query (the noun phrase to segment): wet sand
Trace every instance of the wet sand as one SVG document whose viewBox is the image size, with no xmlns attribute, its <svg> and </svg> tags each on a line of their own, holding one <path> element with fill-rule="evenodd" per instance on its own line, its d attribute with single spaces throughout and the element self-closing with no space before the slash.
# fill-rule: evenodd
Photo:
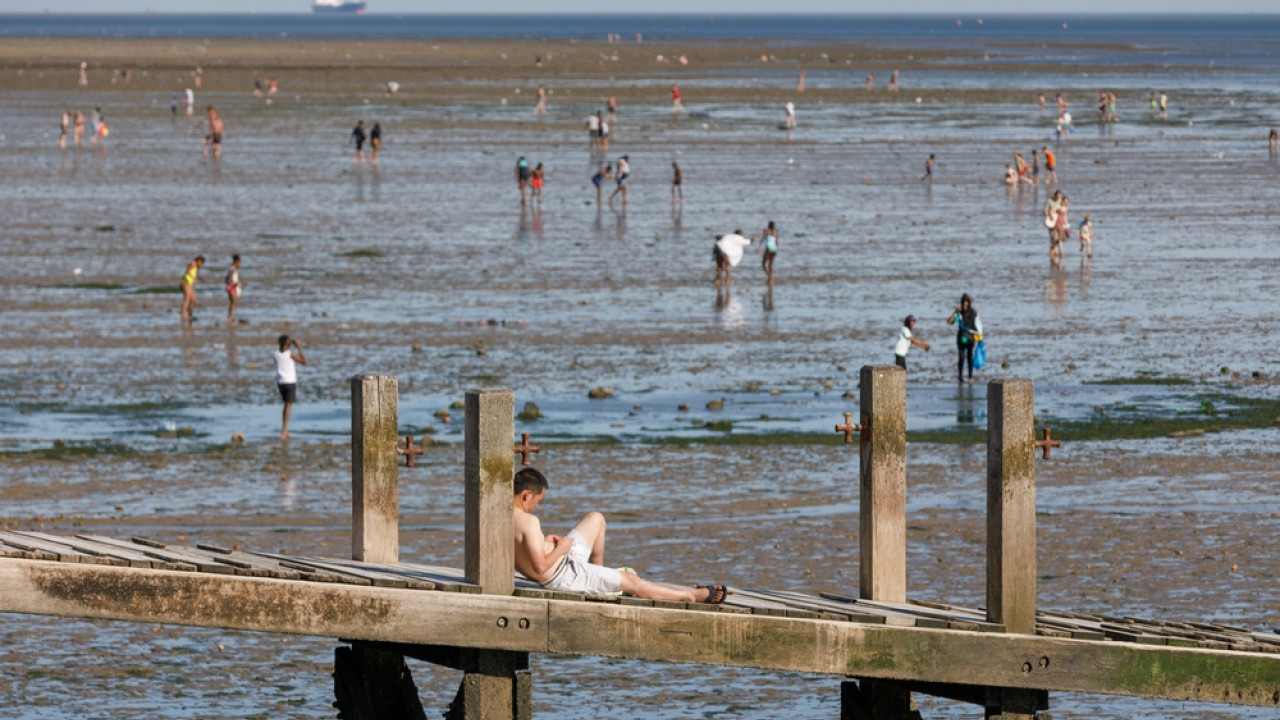
<svg viewBox="0 0 1280 720">
<path fill-rule="evenodd" d="M 1227 456 L 1209 439 L 1187 454 L 1170 460 L 1171 439 L 1137 452 L 1071 447 L 1038 465 L 1040 605 L 1045 608 L 1269 627 L 1280 625 L 1273 580 L 1280 568 L 1258 529 L 1274 525 L 1280 508 L 1270 487 L 1277 456 L 1274 450 Z M 542 512 L 548 528 L 564 528 L 583 508 L 608 507 L 611 516 L 609 556 L 655 578 L 818 592 L 851 590 L 857 585 L 856 451 L 851 448 L 775 447 L 753 449 L 588 447 L 556 447 L 537 462 L 552 476 L 552 493 Z M 5 460 L 7 527 L 232 544 L 266 551 L 343 553 L 349 545 L 349 470 L 345 444 L 305 444 L 284 449 L 263 443 L 217 453 L 106 458 L 91 463 Z M 0 666 L 11 679 L 10 698 L 20 717 L 89 717 L 109 706 L 113 717 L 203 717 L 284 713 L 291 717 L 328 717 L 332 643 L 317 639 L 6 616 Z M 838 682 L 832 678 L 541 656 L 534 661 L 536 711 L 555 717 L 686 717 L 712 712 L 733 717 L 831 717 L 838 714 Z M 913 446 L 909 450 L 909 596 L 976 606 L 984 603 L 983 449 Z M 454 446 L 431 449 L 418 469 L 402 471 L 402 556 L 442 564 L 461 563 L 462 452 Z M 1266 711 L 1061 694 L 1053 697 L 1057 717 L 1268 717 Z M 413 664 L 427 710 L 442 709 L 456 688 L 456 674 Z M 922 699 L 933 717 L 969 717 L 974 709 Z M 602 706 L 582 707 L 589 692 Z"/>
<path fill-rule="evenodd" d="M 431 415 L 476 385 L 500 384 L 573 418 L 591 386 L 615 387 L 618 416 L 596 424 L 647 423 L 626 408 L 668 402 L 722 396 L 802 430 L 830 415 L 864 363 L 886 363 L 901 316 L 914 312 L 933 351 L 911 353 L 911 383 L 948 424 L 982 405 L 954 391 L 954 348 L 945 317 L 962 292 L 972 292 L 988 330 L 992 363 L 979 377 L 1032 376 L 1051 416 L 1096 381 L 1148 374 L 1192 380 L 1198 389 L 1275 399 L 1276 164 L 1260 141 L 1280 98 L 1246 71 L 1191 77 L 1139 64 L 1087 79 L 1075 63 L 978 65 L 973 53 L 843 45 L 631 44 L 509 42 L 7 41 L 0 45 L 6 226 L 1 231 L 0 389 L 0 483 L 6 527 L 236 543 L 262 550 L 343 553 L 349 540 L 349 452 L 342 429 L 352 374 L 384 371 L 400 378 L 404 427 L 457 435 Z M 1274 428 L 1174 439 L 1073 443 L 1039 466 L 1041 604 L 1046 607 L 1276 628 L 1280 620 L 1265 529 L 1276 526 Z M 850 589 L 856 581 L 856 450 L 805 444 L 722 446 L 667 443 L 587 443 L 596 431 L 571 426 L 537 462 L 553 474 L 545 522 L 559 528 L 590 507 L 613 516 L 610 554 L 654 577 L 804 590 Z M 0 664 L 15 717 L 99 717 L 330 716 L 329 641 L 5 616 Z M 554 657 L 534 658 L 537 711 L 553 717 L 832 717 L 838 712 L 836 680 Z M 912 597 L 980 605 L 983 593 L 983 448 L 911 445 L 909 589 Z M 1069 87 L 1080 127 L 1058 156 L 1075 218 L 1094 214 L 1095 258 L 1050 269 L 1039 214 L 1044 188 L 1008 194 L 997 179 L 1012 150 L 1047 144 L 1052 123 L 1031 104 L 1037 90 Z M 419 470 L 402 474 L 403 555 L 446 564 L 461 563 L 461 449 L 434 447 Z M 627 211 L 595 210 L 582 117 L 612 93 L 623 107 L 610 159 L 629 152 L 636 170 Z M 777 286 L 769 291 L 749 254 L 728 293 L 711 286 L 710 238 L 740 225 L 752 233 L 772 218 L 783 228 Z M 1258 711 L 1063 695 L 1054 702 L 1057 717 L 1265 717 Z M 273 440 L 279 412 L 268 350 L 281 331 L 300 336 L 309 356 L 288 447 Z M 202 118 L 169 117 L 169 93 L 185 87 L 197 62 L 205 69 L 196 104 L 215 103 L 229 124 L 224 159 L 201 159 Z M 57 150 L 57 115 L 103 103 L 113 131 L 105 147 Z M 351 165 L 346 138 L 357 118 L 384 123 L 387 145 L 378 168 Z M 519 154 L 549 166 L 542 210 L 520 211 L 511 171 Z M 206 254 L 194 327 L 179 326 L 177 278 L 195 253 Z M 221 276 L 232 251 L 245 255 L 242 324 L 226 328 Z M 1126 87 L 1119 126 L 1091 126 L 1086 88 Z M 428 709 L 452 697 L 456 676 L 414 665 Z M 1150 85 L 1186 82 L 1168 119 L 1141 109 Z M 862 91 L 862 77 L 873 68 L 881 89 L 892 67 L 904 71 L 900 96 Z M 49 460 L 34 452 L 65 436 L 96 452 Z M 667 183 L 673 158 L 686 170 L 686 204 L 673 212 Z M 668 90 L 675 79 L 698 117 L 671 120 Z M 776 130 L 784 97 L 796 97 L 801 125 L 793 135 Z M 537 84 L 553 88 L 548 122 L 531 117 Z M 281 80 L 272 104 L 250 92 L 259 73 Z M 927 716 L 972 717 L 974 709 L 928 701 Z M 927 153 L 940 155 L 935 185 L 918 182 Z M 90 90 L 72 87 L 80 59 L 92 62 Z M 656 54 L 689 54 L 689 68 L 654 64 Z M 798 68 L 809 69 L 804 100 L 793 94 Z M 131 84 L 109 83 L 115 66 L 132 68 Z M 225 445 L 233 429 L 251 431 L 244 446 Z M 715 417 L 696 403 L 681 422 Z M 404 86 L 395 100 L 381 92 L 389 79 Z M 189 426 L 194 437 L 156 436 Z"/>
</svg>

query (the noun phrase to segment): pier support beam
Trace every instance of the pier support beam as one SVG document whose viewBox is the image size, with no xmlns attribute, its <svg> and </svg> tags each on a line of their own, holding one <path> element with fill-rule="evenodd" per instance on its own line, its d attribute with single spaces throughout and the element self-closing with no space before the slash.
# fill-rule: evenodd
<svg viewBox="0 0 1280 720">
<path fill-rule="evenodd" d="M 514 394 L 507 389 L 475 389 L 467 391 L 465 399 L 465 576 L 467 581 L 479 585 L 484 594 L 509 595 L 514 591 L 513 480 L 514 476 Z M 467 664 L 463 680 L 448 716 L 452 720 L 524 720 L 531 717 L 531 675 L 527 672 L 528 653 L 479 650 Z"/>
<path fill-rule="evenodd" d="M 382 375 L 361 375 L 351 378 L 352 486 L 352 559 L 373 563 L 398 564 L 398 466 L 396 449 L 398 438 L 398 383 L 394 377 Z M 350 647 L 336 648 L 334 674 L 336 705 L 343 720 L 425 720 L 425 714 L 403 654 L 354 641 Z"/>
<path fill-rule="evenodd" d="M 860 584 L 859 597 L 866 599 L 900 603 L 906 601 L 906 482 L 905 435 L 906 421 L 905 370 L 895 365 L 862 367 L 860 371 Z M 864 679 L 859 681 L 844 681 L 841 690 L 842 720 L 909 720 L 913 707 L 910 691 Z"/>
<path fill-rule="evenodd" d="M 905 430 L 906 423 L 905 370 L 892 366 L 863 366 L 860 371 L 860 584 L 860 598 L 900 603 L 906 600 L 906 505 Z"/>
<path fill-rule="evenodd" d="M 398 563 L 398 466 L 396 449 L 398 438 L 398 385 L 395 377 L 380 375 L 361 375 L 351 378 L 352 488 L 352 559 L 377 563 Z"/>
<path fill-rule="evenodd" d="M 1005 625 L 1007 632 L 1034 635 L 1036 631 L 1036 606 L 1037 578 L 1034 452 L 1034 384 L 1028 379 L 993 380 L 988 385 L 987 516 L 987 619 Z M 998 716 L 1006 720 L 1031 720 L 1048 701 L 1033 691 L 991 687 L 986 712 L 988 718 Z"/>
</svg>

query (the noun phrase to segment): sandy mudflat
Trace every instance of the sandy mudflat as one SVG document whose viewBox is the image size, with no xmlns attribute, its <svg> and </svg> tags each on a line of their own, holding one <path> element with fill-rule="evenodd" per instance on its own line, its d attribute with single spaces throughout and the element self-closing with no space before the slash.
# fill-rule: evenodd
<svg viewBox="0 0 1280 720">
<path fill-rule="evenodd" d="M 1280 100 L 1252 74 L 1188 75 L 1131 64 L 1094 79 L 1070 61 L 984 63 L 976 53 L 833 44 L 458 42 L 5 40 L 0 46 L 2 204 L 0 299 L 0 499 L 5 527 L 240 544 L 260 550 L 342 554 L 348 545 L 349 451 L 345 438 L 351 375 L 383 371 L 400 379 L 402 428 L 436 427 L 444 441 L 401 479 L 404 557 L 458 564 L 462 461 L 457 430 L 433 417 L 470 387 L 500 383 L 545 406 L 547 424 L 517 429 L 563 436 L 537 462 L 553 474 L 545 522 L 560 529 L 587 508 L 613 516 L 611 556 L 657 578 L 813 590 L 848 590 L 857 580 L 856 456 L 851 448 L 805 444 L 683 445 L 673 441 L 710 420 L 825 434 L 854 399 L 859 366 L 886 362 L 903 315 L 914 313 L 933 351 L 911 353 L 911 422 L 981 431 L 986 396 L 956 387 L 950 308 L 971 291 L 988 329 L 992 362 L 978 378 L 1033 377 L 1044 417 L 1104 418 L 1139 412 L 1201 418 L 1201 397 L 1276 398 L 1276 163 L 1260 141 Z M 1272 627 L 1280 623 L 1268 533 L 1276 524 L 1274 427 L 1175 439 L 1073 443 L 1039 466 L 1040 602 L 1047 608 Z M 0 670 L 19 718 L 255 716 L 330 717 L 329 641 L 10 617 L 0 618 Z M 835 717 L 835 679 L 537 657 L 537 710 L 550 718 Z M 910 595 L 977 606 L 983 602 L 984 447 L 912 444 L 909 453 Z M 1098 227 L 1095 257 L 1049 267 L 1039 213 L 1047 187 L 1008 192 L 997 181 L 1012 152 L 1050 144 L 1052 124 L 1031 102 L 1037 91 L 1065 90 L 1080 109 L 1077 134 L 1059 149 L 1061 185 Z M 608 160 L 628 152 L 634 171 L 628 208 L 596 207 L 582 118 L 612 94 L 623 108 Z M 754 233 L 772 218 L 784 229 L 775 288 L 764 287 L 756 254 L 736 269 L 731 292 L 711 286 L 710 238 L 739 226 Z M 309 355 L 289 446 L 275 441 L 280 412 L 267 350 L 281 331 L 303 338 Z M 1055 717 L 1271 717 L 1254 711 L 1063 696 Z M 228 125 L 223 160 L 201 158 L 202 117 L 169 113 L 169 94 L 187 87 L 196 64 L 204 70 L 196 105 L 217 104 Z M 112 123 L 106 145 L 57 148 L 57 115 L 100 105 Z M 356 119 L 383 123 L 387 145 L 377 168 L 351 162 L 347 138 Z M 206 254 L 194 327 L 178 325 L 176 280 L 195 253 Z M 549 168 L 544 203 L 521 210 L 511 171 L 520 154 Z M 245 255 L 242 323 L 227 327 L 221 281 L 231 252 Z M 1123 124 L 1093 125 L 1088 95 L 1104 83 L 1121 88 Z M 430 709 L 452 697 L 456 676 L 415 666 Z M 1168 118 L 1143 105 L 1155 82 L 1178 89 Z M 1096 380 L 1174 379 L 1191 385 L 1099 390 Z M 671 161 L 686 170 L 685 205 L 670 205 Z M 670 83 L 678 82 L 695 117 L 670 117 Z M 540 83 L 552 90 L 549 119 L 534 119 L 532 93 Z M 62 438 L 87 451 L 55 461 L 38 454 Z M 780 133 L 781 101 L 797 100 L 801 127 Z M 586 390 L 602 384 L 616 389 L 615 405 L 589 405 Z M 934 702 L 927 717 L 971 717 L 974 709 Z M 257 75 L 280 81 L 274 99 L 251 94 Z M 919 182 L 928 153 L 939 156 L 935 184 Z M 899 97 L 882 89 L 892 68 L 904 73 Z M 89 90 L 74 87 L 79 61 L 91 63 Z M 654 62 L 657 55 L 689 57 L 688 67 Z M 249 434 L 245 446 L 223 445 L 237 429 Z M 803 99 L 794 90 L 799 69 L 809 72 Z M 729 398 L 724 412 L 704 409 L 713 397 Z M 656 424 L 643 445 L 627 435 Z"/>
<path fill-rule="evenodd" d="M 908 49 L 853 43 L 686 42 L 675 44 L 607 44 L 593 41 L 485 40 L 215 40 L 184 39 L 12 39 L 0 44 L 0 89 L 73 89 L 78 62 L 90 62 L 90 87 L 97 91 L 111 82 L 110 90 L 180 90 L 190 86 L 194 67 L 201 67 L 204 92 L 247 92 L 258 75 L 278 79 L 282 92 L 368 95 L 392 80 L 401 84 L 400 103 L 435 104 L 490 98 L 495 91 L 562 86 L 560 99 L 615 95 L 624 107 L 665 97 L 670 83 L 692 85 L 683 91 L 699 102 L 752 102 L 797 99 L 796 78 L 803 69 L 810 77 L 804 98 L 807 102 L 844 103 L 885 102 L 899 98 L 885 89 L 893 69 L 902 72 L 904 90 L 961 102 L 1028 101 L 1030 97 L 1001 88 L 956 87 L 920 81 L 919 74 L 933 71 L 989 73 L 1012 75 L 1068 73 L 1086 76 L 1115 70 L 1111 66 L 1072 62 L 988 63 L 977 50 Z M 1167 69 L 1135 63 L 1123 69 L 1132 75 L 1158 73 Z M 776 78 L 776 82 L 744 84 L 741 78 L 760 75 Z M 127 67 L 131 70 L 131 83 L 112 82 L 112 76 Z M 1091 46 L 1095 51 L 1106 47 L 1121 55 L 1132 49 L 1125 46 Z M 865 91 L 866 74 L 875 74 L 875 91 Z"/>
</svg>

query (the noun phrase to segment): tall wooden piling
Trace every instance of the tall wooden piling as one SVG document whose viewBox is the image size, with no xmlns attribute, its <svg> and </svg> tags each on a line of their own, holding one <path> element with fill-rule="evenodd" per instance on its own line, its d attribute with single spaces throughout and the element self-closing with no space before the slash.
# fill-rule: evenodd
<svg viewBox="0 0 1280 720">
<path fill-rule="evenodd" d="M 860 598 L 891 602 L 906 602 L 906 490 L 905 435 L 906 421 L 905 370 L 895 365 L 862 367 L 860 373 Z M 842 720 L 906 720 L 912 711 L 911 691 L 864 679 L 857 682 L 846 680 L 841 689 Z"/>
<path fill-rule="evenodd" d="M 990 621 L 1003 624 L 1008 632 L 1034 635 L 1036 618 L 1036 545 L 1033 384 L 1029 379 L 992 380 L 988 386 L 987 515 L 987 614 Z"/>
<path fill-rule="evenodd" d="M 465 404 L 465 575 L 468 582 L 479 585 L 484 593 L 510 595 L 514 589 L 513 479 L 514 475 L 514 395 L 509 389 L 474 389 L 466 391 Z"/>
<path fill-rule="evenodd" d="M 901 367 L 891 366 L 863 366 L 860 371 L 860 550 L 860 598 L 894 602 L 906 602 L 906 496 L 905 433 L 906 419 L 905 372 Z"/>
<path fill-rule="evenodd" d="M 514 591 L 513 482 L 514 472 L 514 395 L 509 389 L 468 389 L 465 399 L 465 576 L 467 581 L 479 585 L 484 594 L 509 595 Z M 467 669 L 450 716 L 468 720 L 522 720 L 531 716 L 531 677 L 527 671 L 528 653 L 479 650 Z"/>
<path fill-rule="evenodd" d="M 352 490 L 352 559 L 379 563 L 398 563 L 398 468 L 397 464 L 398 384 L 394 377 L 382 375 L 361 375 L 351 378 Z"/>
<path fill-rule="evenodd" d="M 987 616 L 990 621 L 1003 624 L 1007 632 L 1034 635 L 1036 628 L 1036 540 L 1034 446 L 1034 389 L 1030 379 L 1005 379 L 989 382 L 988 387 L 987 517 Z M 1032 720 L 1041 706 L 1048 704 L 1042 692 L 992 687 L 986 709 L 987 718 L 999 717 L 1003 720 Z"/>
<path fill-rule="evenodd" d="M 359 375 L 351 378 L 352 492 L 352 559 L 373 563 L 395 564 L 399 562 L 398 520 L 398 383 L 394 377 L 382 375 Z M 385 650 L 366 643 L 353 642 L 350 647 L 336 648 L 334 674 L 336 703 L 343 718 L 382 720 L 386 718 L 413 720 L 425 718 L 410 672 L 401 653 Z"/>
</svg>

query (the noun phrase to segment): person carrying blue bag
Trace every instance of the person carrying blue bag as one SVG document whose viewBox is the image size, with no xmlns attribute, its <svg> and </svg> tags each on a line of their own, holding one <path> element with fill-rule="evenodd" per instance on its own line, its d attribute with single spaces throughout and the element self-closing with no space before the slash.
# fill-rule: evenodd
<svg viewBox="0 0 1280 720">
<path fill-rule="evenodd" d="M 973 383 L 973 370 L 982 366 L 985 362 L 985 347 L 982 347 L 981 353 L 983 362 L 975 362 L 975 352 L 981 344 L 983 333 L 982 324 L 977 312 L 972 306 L 971 297 L 966 293 L 962 297 L 959 305 L 947 323 L 958 325 L 957 344 L 959 356 L 958 365 L 958 381 L 963 383 L 965 379 L 965 367 L 967 361 L 969 382 Z"/>
</svg>

